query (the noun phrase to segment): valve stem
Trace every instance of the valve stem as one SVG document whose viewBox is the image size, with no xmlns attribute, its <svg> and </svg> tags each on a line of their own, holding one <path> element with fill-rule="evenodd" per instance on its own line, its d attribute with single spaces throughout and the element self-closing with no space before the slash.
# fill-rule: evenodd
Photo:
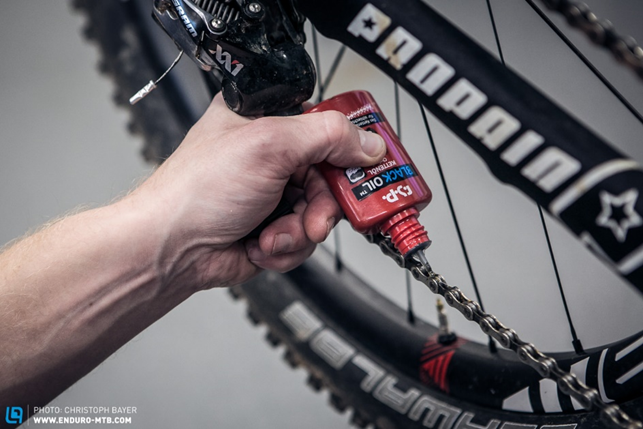
<svg viewBox="0 0 643 429">
<path fill-rule="evenodd" d="M 440 298 L 437 298 L 436 303 L 436 307 L 438 315 L 438 322 L 439 326 L 438 335 L 438 342 L 443 345 L 448 345 L 452 343 L 457 339 L 457 335 L 450 330 L 447 316 L 445 311 L 444 304 Z M 427 259 L 423 249 L 417 249 L 413 254 L 426 270 L 429 273 L 433 272 L 431 266 Z"/>
<path fill-rule="evenodd" d="M 457 338 L 456 334 L 450 331 L 448 320 L 446 313 L 444 309 L 444 305 L 441 299 L 437 297 L 436 303 L 436 307 L 438 314 L 439 329 L 438 336 L 438 342 L 443 345 L 447 345 L 453 343 Z"/>
</svg>

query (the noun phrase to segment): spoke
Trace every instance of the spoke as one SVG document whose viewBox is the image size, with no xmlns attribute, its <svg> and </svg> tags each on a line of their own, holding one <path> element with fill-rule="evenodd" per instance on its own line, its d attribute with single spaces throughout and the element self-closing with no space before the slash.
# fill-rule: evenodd
<svg viewBox="0 0 643 429">
<path fill-rule="evenodd" d="M 343 263 L 341 257 L 341 248 L 340 233 L 339 228 L 335 227 L 333 231 L 333 235 L 335 243 L 335 253 L 334 251 L 335 267 L 336 271 L 340 272 L 343 268 Z"/>
<path fill-rule="evenodd" d="M 420 103 L 420 108 L 436 163 L 452 217 L 456 230 L 467 268 L 474 290 L 477 300 L 484 312 L 484 308 L 478 285 L 474 275 L 472 267 L 456 215 L 441 165 L 425 111 Z M 495 353 L 497 350 L 496 344 L 491 336 L 489 336 L 489 349 L 491 353 Z M 497 42 L 498 50 L 502 59 L 502 52 L 498 39 Z M 491 13 L 491 21 L 495 32 L 496 25 Z M 489 0 L 487 0 L 487 4 L 491 12 Z"/>
<path fill-rule="evenodd" d="M 346 45 L 341 45 L 332 63 L 327 78 L 323 79 L 321 68 L 320 51 L 318 42 L 317 31 L 313 26 L 312 33 L 313 48 L 314 54 L 314 59 L 317 71 L 318 96 L 316 102 L 318 103 L 324 100 L 326 89 L 329 87 L 344 56 L 346 49 Z"/>
<path fill-rule="evenodd" d="M 407 319 L 410 324 L 415 324 L 415 317 L 413 309 L 412 291 L 411 288 L 412 284 L 411 275 L 408 269 L 405 274 L 406 287 L 407 291 Z"/>
<path fill-rule="evenodd" d="M 500 59 L 503 65 L 505 65 L 505 62 L 504 57 L 499 38 L 494 16 L 491 5 L 490 0 L 486 0 L 487 5 L 494 34 L 497 48 Z"/>
<path fill-rule="evenodd" d="M 396 126 L 396 130 L 398 138 L 402 141 L 402 134 L 401 117 L 400 98 L 400 94 L 399 87 L 398 83 L 394 81 L 394 94 L 395 106 Z"/>
<path fill-rule="evenodd" d="M 572 344 L 576 353 L 580 355 L 584 353 L 584 351 L 581 342 L 577 336 L 572 320 L 563 288 L 551 242 L 542 207 L 538 204 L 538 209 L 543 229 L 545 233 L 546 240 L 551 260 L 564 308 L 572 337 Z"/>
<path fill-rule="evenodd" d="M 468 272 L 473 286 L 477 301 L 481 306 L 481 308 L 484 312 L 484 306 L 480 295 L 478 286 L 476 281 L 463 237 L 455 211 L 440 160 L 430 127 L 426 113 L 422 105 L 419 104 L 423 120 L 436 163 L 436 165 L 441 181 L 456 231 L 464 257 Z"/>
<path fill-rule="evenodd" d="M 330 85 L 343 58 L 344 54 L 346 50 L 346 46 L 342 44 L 336 55 L 330 68 L 329 73 L 321 88 L 320 93 L 320 97 L 323 96 L 326 90 Z"/>
<path fill-rule="evenodd" d="M 415 324 L 415 317 L 413 309 L 412 294 L 411 286 L 412 286 L 410 271 L 406 271 L 405 275 L 407 296 L 407 318 L 410 324 Z M 394 80 L 394 96 L 395 106 L 396 128 L 396 132 L 399 139 L 401 140 L 402 129 L 401 122 L 401 115 L 400 96 L 399 85 Z"/>
<path fill-rule="evenodd" d="M 473 271 L 461 230 L 459 224 L 448 188 L 435 143 L 432 134 L 424 107 L 419 102 L 419 105 L 423 120 L 436 163 L 436 165 L 446 197 L 449 208 L 460 244 L 467 268 L 473 287 L 477 302 L 480 304 L 480 308 L 484 311 L 484 307 L 476 280 Z M 489 335 L 489 348 L 492 353 L 496 352 L 497 348 L 493 339 Z"/>
<path fill-rule="evenodd" d="M 550 237 L 543 212 L 542 207 L 538 205 L 538 210 L 540 217 L 543 230 L 546 240 L 552 265 L 555 275 L 569 326 L 572 339 L 572 344 L 576 353 L 580 354 L 584 353 L 581 343 L 577 336 L 571 317 L 558 269 Z M 492 26 L 501 63 L 506 66 L 506 63 L 502 52 L 500 40 L 492 9 L 490 0 L 486 0 Z"/>
<path fill-rule="evenodd" d="M 607 79 L 591 62 L 570 40 L 553 22 L 532 0 L 525 0 L 540 17 L 569 48 L 585 65 L 603 84 L 623 105 L 642 125 L 643 123 L 643 116 Z"/>
<path fill-rule="evenodd" d="M 321 70 L 320 54 L 316 30 L 313 25 L 312 29 L 313 51 L 314 60 L 317 71 L 317 81 L 319 93 L 317 103 L 322 102 L 324 95 L 324 90 L 325 86 L 322 82 L 323 80 Z M 339 228 L 335 227 L 333 230 L 333 236 L 335 243 L 335 249 L 334 253 L 335 267 L 335 271 L 341 271 L 343 267 L 343 263 L 341 257 L 341 240 Z M 340 62 L 336 58 L 331 69 L 331 73 L 329 74 L 329 78 L 332 78 Z"/>
<path fill-rule="evenodd" d="M 312 34 L 313 46 L 314 58 L 315 66 L 317 70 L 317 81 L 318 89 L 319 93 L 317 102 L 319 103 L 323 100 L 323 96 L 324 88 L 321 68 L 320 53 L 318 43 L 317 32 L 314 26 L 312 28 Z"/>
</svg>

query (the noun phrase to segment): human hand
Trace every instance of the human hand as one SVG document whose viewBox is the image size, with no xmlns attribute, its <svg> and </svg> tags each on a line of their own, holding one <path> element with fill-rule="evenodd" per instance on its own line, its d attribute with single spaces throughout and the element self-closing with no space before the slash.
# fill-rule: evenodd
<svg viewBox="0 0 643 429">
<path fill-rule="evenodd" d="M 314 164 L 325 161 L 340 167 L 376 165 L 386 153 L 384 142 L 377 134 L 365 132 L 354 126 L 340 112 L 325 112 L 285 118 L 275 117 L 252 119 L 241 117 L 228 110 L 220 94 L 191 130 L 177 150 L 146 182 L 127 198 L 141 209 L 156 211 L 160 244 L 158 264 L 164 284 L 194 285 L 197 289 L 238 284 L 253 276 L 261 269 L 287 271 L 302 263 L 313 251 L 316 244 L 325 240 L 332 228 L 342 218 L 342 212 Z M 291 203 L 295 212 L 275 220 L 263 230 L 259 239 L 242 239 L 263 221 L 276 207 L 283 193 Z"/>
</svg>

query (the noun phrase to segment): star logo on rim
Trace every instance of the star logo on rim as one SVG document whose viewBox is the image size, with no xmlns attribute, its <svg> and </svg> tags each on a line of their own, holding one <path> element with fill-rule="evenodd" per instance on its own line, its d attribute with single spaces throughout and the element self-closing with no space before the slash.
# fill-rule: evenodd
<svg viewBox="0 0 643 429">
<path fill-rule="evenodd" d="M 369 29 L 373 29 L 373 28 L 376 24 L 371 17 L 363 20 L 364 27 Z"/>
<path fill-rule="evenodd" d="M 624 242 L 630 228 L 634 228 L 643 225 L 643 218 L 636 212 L 634 207 L 638 198 L 639 194 L 637 189 L 632 188 L 624 192 L 618 196 L 613 195 L 606 191 L 601 191 L 599 195 L 602 208 L 602 210 L 596 219 L 596 224 L 601 227 L 610 228 L 619 242 Z"/>
</svg>

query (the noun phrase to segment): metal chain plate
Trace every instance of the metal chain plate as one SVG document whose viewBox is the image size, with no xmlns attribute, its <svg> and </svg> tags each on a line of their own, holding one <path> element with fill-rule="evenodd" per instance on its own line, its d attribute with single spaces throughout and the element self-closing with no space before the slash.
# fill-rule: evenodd
<svg viewBox="0 0 643 429">
<path fill-rule="evenodd" d="M 384 254 L 394 259 L 398 265 L 410 271 L 414 278 L 425 284 L 434 293 L 443 296 L 448 305 L 459 311 L 465 318 L 478 324 L 483 332 L 493 338 L 504 347 L 513 351 L 518 355 L 520 361 L 533 368 L 543 377 L 549 378 L 555 381 L 562 392 L 574 398 L 587 410 L 599 410 L 602 420 L 612 428 L 643 429 L 642 423 L 629 417 L 618 405 L 603 402 L 597 390 L 584 384 L 573 374 L 561 369 L 555 359 L 542 353 L 531 343 L 521 340 L 516 332 L 502 324 L 495 316 L 482 311 L 478 303 L 466 297 L 458 287 L 448 285 L 444 278 L 415 258 L 405 259 L 395 248 L 389 237 L 378 234 L 365 236 L 368 241 L 378 245 Z"/>
<path fill-rule="evenodd" d="M 596 44 L 607 48 L 619 62 L 623 62 L 634 71 L 641 78 L 643 78 L 643 50 L 632 37 L 619 34 L 609 20 L 597 17 L 589 8 L 586 3 L 576 0 L 540 0 L 548 8 L 564 15 L 570 25 L 579 29 L 584 32 L 589 39 Z"/>
</svg>

